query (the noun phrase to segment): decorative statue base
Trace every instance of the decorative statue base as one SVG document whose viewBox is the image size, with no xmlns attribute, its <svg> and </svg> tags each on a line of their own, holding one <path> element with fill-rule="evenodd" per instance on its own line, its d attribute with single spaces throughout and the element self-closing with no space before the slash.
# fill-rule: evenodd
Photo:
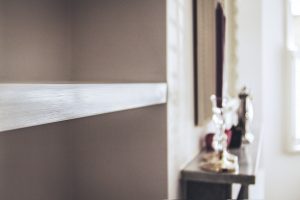
<svg viewBox="0 0 300 200">
<path fill-rule="evenodd" d="M 228 153 L 228 151 L 224 151 L 220 152 L 216 152 L 208 153 L 202 158 L 201 168 L 206 171 L 217 172 L 225 172 L 232 173 L 237 172 L 239 168 L 237 156 L 231 155 L 233 154 Z"/>
</svg>

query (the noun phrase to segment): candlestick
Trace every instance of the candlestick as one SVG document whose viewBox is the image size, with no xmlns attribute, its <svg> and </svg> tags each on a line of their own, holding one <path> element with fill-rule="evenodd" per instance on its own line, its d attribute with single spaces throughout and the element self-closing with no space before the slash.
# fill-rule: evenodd
<svg viewBox="0 0 300 200">
<path fill-rule="evenodd" d="M 224 115 L 228 110 L 226 103 L 226 99 L 224 99 L 224 107 L 217 107 L 217 98 L 214 94 L 211 98 L 212 104 L 212 109 L 213 115 L 212 120 L 215 127 L 216 134 L 214 136 L 212 140 L 212 146 L 215 152 L 210 152 L 206 154 L 202 157 L 202 161 L 200 167 L 204 170 L 212 172 L 231 172 L 229 173 L 237 172 L 239 168 L 238 161 L 238 157 L 234 155 L 229 153 L 227 149 L 228 142 L 228 138 L 225 132 L 225 124 L 226 124 Z"/>
<path fill-rule="evenodd" d="M 216 29 L 216 96 L 219 100 L 217 103 L 217 107 L 222 107 L 223 87 L 223 70 L 224 56 L 225 36 L 225 18 L 222 6 L 220 2 L 218 0 L 217 5 L 215 12 L 215 19 L 216 25 L 215 23 Z"/>
</svg>

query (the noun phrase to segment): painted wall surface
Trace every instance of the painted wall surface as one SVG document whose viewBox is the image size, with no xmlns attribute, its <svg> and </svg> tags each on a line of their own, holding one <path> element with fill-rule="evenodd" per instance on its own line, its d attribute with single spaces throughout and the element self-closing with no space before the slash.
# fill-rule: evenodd
<svg viewBox="0 0 300 200">
<path fill-rule="evenodd" d="M 250 85 L 257 91 L 260 91 L 260 99 L 257 103 L 259 104 L 256 109 L 260 107 L 259 115 L 255 114 L 255 118 L 259 117 L 260 121 L 256 121 L 255 127 L 259 127 L 260 133 L 264 136 L 263 155 L 263 162 L 265 174 L 265 200 L 279 200 L 283 199 L 296 200 L 300 198 L 299 186 L 300 182 L 300 176 L 298 172 L 300 165 L 300 159 L 298 154 L 290 154 L 286 152 L 290 128 L 286 119 L 288 118 L 287 114 L 288 102 L 289 98 L 285 96 L 286 92 L 289 88 L 286 88 L 288 79 L 287 74 L 288 69 L 286 57 L 285 30 L 286 26 L 285 21 L 285 1 L 275 0 L 264 0 L 262 1 L 241 1 L 240 5 L 245 8 L 239 11 L 239 15 L 244 17 L 240 19 L 247 23 L 239 27 L 240 33 L 243 26 L 245 31 L 241 37 L 253 37 L 244 48 L 244 56 L 239 58 L 246 68 L 240 68 L 241 77 L 246 80 L 254 82 Z M 261 67 L 254 65 L 261 58 Z M 240 39 L 240 44 L 246 40 Z M 257 35 L 260 31 L 261 39 Z M 257 19 L 260 14 L 262 19 Z M 258 49 L 259 45 L 261 45 L 261 50 Z M 252 47 L 249 51 L 247 47 Z M 256 26 L 260 23 L 260 27 Z M 257 97 L 254 97 L 256 102 Z"/>
<path fill-rule="evenodd" d="M 1 72 L 0 77 L 0 82 L 45 82 L 70 81 L 70 59 L 69 55 L 71 46 L 70 37 L 69 10 L 68 0 L 28 0 L 24 1 L 20 0 L 0 0 L 0 50 L 1 54 L 0 67 Z"/>
<path fill-rule="evenodd" d="M 74 137 L 74 153 L 76 156 L 74 162 L 76 176 L 74 191 L 76 200 L 97 200 L 101 199 L 114 200 L 138 200 L 143 199 L 147 200 L 160 199 L 167 199 L 167 162 L 166 107 L 162 105 L 104 115 L 98 117 L 76 120 L 72 123 L 70 131 Z"/>
<path fill-rule="evenodd" d="M 0 49 L 1 55 L 0 68 L 1 72 L 0 77 L 0 82 L 64 82 L 69 81 L 80 82 L 166 82 L 166 2 L 161 0 L 142 1 L 136 0 L 115 0 L 111 1 L 105 0 L 96 1 L 91 0 L 0 0 Z"/>
<path fill-rule="evenodd" d="M 253 133 L 262 140 L 265 136 L 265 132 L 261 130 L 264 125 L 262 114 L 264 112 L 263 105 L 263 98 L 266 98 L 265 93 L 262 88 L 263 79 L 262 46 L 263 46 L 262 42 L 263 38 L 262 33 L 262 1 L 258 0 L 248 1 L 237 0 L 236 4 L 237 8 L 237 14 L 236 18 L 237 28 L 237 69 L 236 69 L 238 77 L 237 87 L 239 89 L 246 85 L 251 91 L 253 99 L 254 113 L 254 119 L 252 127 Z M 260 158 L 259 168 L 256 175 L 257 176 L 255 185 L 250 187 L 250 197 L 254 199 L 265 199 L 265 170 L 269 170 L 264 167 L 264 155 Z M 263 147 L 267 148 L 264 144 Z"/>
<path fill-rule="evenodd" d="M 253 127 L 254 131 L 259 132 L 261 125 L 261 116 L 262 108 L 261 110 L 262 93 L 261 89 L 262 77 L 261 71 L 262 63 L 262 58 L 261 51 L 262 53 L 261 37 L 261 0 L 253 0 L 249 1 L 237 0 L 236 7 L 237 5 L 237 21 L 236 19 L 237 27 L 237 71 L 238 77 L 237 84 L 237 88 L 240 89 L 244 86 L 246 86 L 251 90 L 253 98 L 254 110 L 255 108 Z"/>
<path fill-rule="evenodd" d="M 289 105 L 286 103 L 290 99 L 284 95 L 289 88 L 284 87 L 289 79 L 285 76 L 288 69 L 285 54 L 286 43 L 285 42 L 285 1 L 275 0 L 264 0 L 263 3 L 263 91 L 264 95 L 263 102 L 263 130 L 266 134 L 265 139 L 266 190 L 266 199 L 275 200 L 285 199 L 296 200 L 300 198 L 299 183 L 300 185 L 300 176 L 299 172 L 300 164 L 300 159 L 299 154 L 289 154 L 284 151 L 287 149 L 286 143 L 290 128 L 288 126 L 288 121 L 284 120 L 288 117 L 286 111 Z"/>
<path fill-rule="evenodd" d="M 79 82 L 166 82 L 166 2 L 159 0 L 144 1 L 134 0 L 103 0 L 99 1 L 85 0 L 26 0 L 0 0 L 0 57 L 0 82 L 63 82 L 68 81 Z M 88 200 L 99 199 L 114 200 L 167 199 L 167 109 L 165 105 L 161 105 L 138 109 L 28 128 L 7 132 L 0 134 L 0 199 L 11 200 Z"/>
<path fill-rule="evenodd" d="M 112 0 L 114 1 L 104 0 L 99 1 L 91 0 L 75 0 L 72 19 L 73 29 L 73 56 L 72 61 L 73 72 L 72 76 L 74 81 L 82 81 L 89 82 L 93 81 L 112 82 L 165 82 L 166 77 L 166 0 L 152 0 L 148 1 L 132 0 L 128 1 L 120 0 Z"/>
<path fill-rule="evenodd" d="M 45 125 L 5 132 L 0 135 L 0 172 L 1 176 L 0 185 L 0 199 L 15 200 L 54 200 L 94 200 L 98 199 L 117 200 L 140 200 L 167 199 L 167 158 L 166 114 L 165 105 L 126 111 Z"/>
<path fill-rule="evenodd" d="M 168 0 L 167 3 L 167 31 L 168 29 L 167 39 L 168 83 L 168 165 L 168 193 L 169 199 L 175 199 L 179 198 L 180 184 L 180 171 L 199 151 L 199 140 L 201 129 L 194 126 L 194 119 L 193 70 L 192 25 L 192 0 Z"/>
<path fill-rule="evenodd" d="M 74 199 L 73 197 L 74 167 L 72 162 L 75 156 L 73 152 L 72 143 L 73 139 L 72 132 L 68 131 L 68 128 L 65 123 L 55 123 L 57 124 L 52 124 L 2 133 L 0 135 L 0 173 L 1 177 L 0 184 L 0 199 L 15 200 L 23 199 L 26 200 L 54 200 L 69 200 Z"/>
</svg>

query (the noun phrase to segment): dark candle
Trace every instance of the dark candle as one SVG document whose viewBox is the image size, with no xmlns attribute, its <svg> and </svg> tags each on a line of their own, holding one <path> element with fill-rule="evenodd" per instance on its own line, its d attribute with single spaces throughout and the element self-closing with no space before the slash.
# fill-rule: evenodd
<svg viewBox="0 0 300 200">
<path fill-rule="evenodd" d="M 223 9 L 220 2 L 218 2 L 217 5 L 215 12 L 216 40 L 216 89 L 217 105 L 218 107 L 222 107 L 223 85 L 223 70 L 224 56 L 225 36 L 225 18 L 224 14 Z"/>
</svg>

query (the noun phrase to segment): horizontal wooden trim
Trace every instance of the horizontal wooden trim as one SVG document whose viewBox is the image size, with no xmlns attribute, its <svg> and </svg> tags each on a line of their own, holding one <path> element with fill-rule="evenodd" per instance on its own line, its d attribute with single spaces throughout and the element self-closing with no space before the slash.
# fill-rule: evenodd
<svg viewBox="0 0 300 200">
<path fill-rule="evenodd" d="M 0 132 L 16 129 L 34 126 L 56 122 L 73 119 L 108 113 L 159 104 L 166 103 L 167 87 L 165 83 L 142 83 L 138 84 L 0 84 Z"/>
</svg>

